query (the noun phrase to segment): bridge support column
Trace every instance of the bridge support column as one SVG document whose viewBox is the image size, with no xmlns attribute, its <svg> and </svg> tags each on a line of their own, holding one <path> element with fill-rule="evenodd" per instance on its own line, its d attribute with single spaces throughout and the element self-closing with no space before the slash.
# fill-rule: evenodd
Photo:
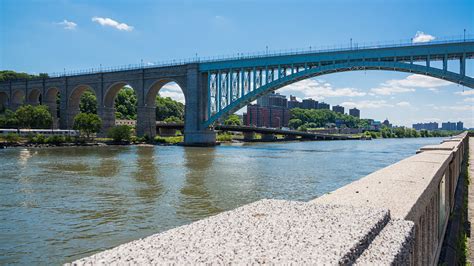
<svg viewBox="0 0 474 266">
<path fill-rule="evenodd" d="M 115 108 L 107 107 L 101 107 L 97 109 L 98 113 L 98 114 L 102 121 L 101 131 L 99 135 L 103 137 L 107 136 L 107 133 L 109 129 L 115 126 Z"/>
<path fill-rule="evenodd" d="M 137 117 L 136 132 L 137 136 L 145 136 L 145 135 L 153 139 L 156 135 L 156 108 L 154 107 L 142 106 L 138 106 L 137 109 Z"/>
<path fill-rule="evenodd" d="M 274 141 L 276 138 L 274 134 L 261 134 L 262 138 L 261 137 L 262 141 Z"/>
<path fill-rule="evenodd" d="M 255 139 L 255 133 L 253 132 L 245 132 L 243 133 L 244 137 L 244 140 L 247 141 L 251 141 Z"/>
<path fill-rule="evenodd" d="M 59 121 L 57 109 L 57 105 L 56 101 L 43 101 L 43 105 L 47 106 L 50 113 L 52 117 L 53 123 L 53 128 L 55 129 L 59 128 Z"/>
<path fill-rule="evenodd" d="M 65 110 L 66 114 L 66 118 L 65 116 L 66 122 L 65 128 L 68 129 L 73 129 L 74 121 L 75 116 L 80 113 L 80 111 L 79 107 L 75 108 L 69 108 Z"/>
<path fill-rule="evenodd" d="M 207 78 L 206 74 L 200 74 L 198 68 L 198 64 L 191 64 L 187 66 L 186 89 L 185 121 L 184 128 L 184 145 L 189 146 L 212 146 L 216 145 L 216 133 L 213 129 L 202 126 L 207 117 L 208 107 L 208 101 Z"/>
</svg>

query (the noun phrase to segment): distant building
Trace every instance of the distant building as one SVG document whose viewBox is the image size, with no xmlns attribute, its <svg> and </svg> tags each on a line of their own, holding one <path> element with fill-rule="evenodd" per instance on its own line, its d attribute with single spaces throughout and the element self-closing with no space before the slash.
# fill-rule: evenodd
<svg viewBox="0 0 474 266">
<path fill-rule="evenodd" d="M 439 126 L 437 122 L 431 122 L 427 123 L 417 123 L 412 125 L 412 128 L 419 131 L 420 130 L 431 130 L 429 131 L 438 130 L 439 128 Z"/>
<path fill-rule="evenodd" d="M 318 105 L 318 101 L 312 100 L 314 99 L 308 98 L 310 99 L 303 99 L 301 106 L 301 108 L 306 109 L 317 109 Z"/>
<path fill-rule="evenodd" d="M 290 99 L 287 103 L 287 107 L 290 109 L 297 108 L 301 108 L 302 103 L 297 100 L 295 96 L 290 95 Z"/>
<path fill-rule="evenodd" d="M 317 103 L 317 109 L 325 109 L 329 110 L 330 109 L 330 105 L 326 103 L 322 102 L 318 102 L 320 103 Z"/>
<path fill-rule="evenodd" d="M 385 119 L 382 124 L 387 127 L 390 128 L 392 127 L 392 123 L 391 125 L 388 119 Z"/>
<path fill-rule="evenodd" d="M 443 122 L 442 125 L 441 129 L 444 130 L 456 130 L 457 128 L 457 124 L 454 122 Z"/>
<path fill-rule="evenodd" d="M 463 122 L 460 121 L 458 122 L 457 123 L 456 129 L 459 130 L 464 130 Z"/>
<path fill-rule="evenodd" d="M 267 94 L 257 99 L 257 104 L 262 107 L 276 107 L 274 106 L 281 107 L 287 107 L 287 99 L 285 95 L 282 95 L 278 93 L 273 92 L 268 94 Z"/>
<path fill-rule="evenodd" d="M 287 127 L 289 122 L 290 114 L 289 109 L 285 107 L 281 107 L 277 106 L 266 107 L 258 105 L 253 105 L 251 104 L 247 106 L 247 112 L 244 116 L 244 124 L 248 126 L 265 127 L 276 128 Z"/>
<path fill-rule="evenodd" d="M 344 110 L 345 111 L 343 106 L 337 105 L 335 106 L 333 106 L 332 109 L 334 112 L 344 114 Z"/>
<path fill-rule="evenodd" d="M 356 108 L 353 108 L 349 110 L 349 115 L 353 116 L 354 117 L 360 118 L 360 110 Z"/>
</svg>

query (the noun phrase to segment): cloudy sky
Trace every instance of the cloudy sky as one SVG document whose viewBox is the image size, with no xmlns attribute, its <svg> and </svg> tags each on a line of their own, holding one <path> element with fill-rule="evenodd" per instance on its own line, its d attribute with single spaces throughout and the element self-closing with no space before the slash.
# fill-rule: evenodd
<svg viewBox="0 0 474 266">
<path fill-rule="evenodd" d="M 38 0 L 34 1 L 16 0 L 0 0 L 0 68 L 33 73 L 83 69 L 94 67 L 156 62 L 200 56 L 228 55 L 245 52 L 272 50 L 317 47 L 328 45 L 348 45 L 352 37 L 353 44 L 407 40 L 427 42 L 454 36 L 462 37 L 464 28 L 468 34 L 474 34 L 474 1 L 432 0 L 313 1 L 246 0 L 234 1 L 126 1 L 122 0 L 106 1 Z M 296 96 L 301 99 L 309 97 L 335 105 L 340 104 L 346 107 L 359 107 L 362 117 L 382 120 L 386 118 L 398 125 L 410 125 L 415 122 L 442 121 L 464 121 L 467 127 L 474 127 L 474 90 L 443 81 L 419 75 L 382 71 L 360 71 L 326 75 L 296 83 L 279 90 L 283 94 Z M 176 84 L 169 84 L 160 94 L 183 101 L 182 94 Z M 467 74 L 474 77 L 474 64 L 469 62 L 467 68 Z M 458 72 L 459 64 L 452 62 L 449 66 L 450 70 Z"/>
</svg>

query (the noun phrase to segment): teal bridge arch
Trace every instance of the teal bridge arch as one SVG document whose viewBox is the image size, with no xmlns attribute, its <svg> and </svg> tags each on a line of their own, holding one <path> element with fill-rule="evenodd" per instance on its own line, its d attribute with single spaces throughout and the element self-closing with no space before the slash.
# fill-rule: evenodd
<svg viewBox="0 0 474 266">
<path fill-rule="evenodd" d="M 339 72 L 369 70 L 379 70 L 405 72 L 424 75 L 456 83 L 474 89 L 474 79 L 466 74 L 466 60 L 474 58 L 474 44 L 473 40 L 463 41 L 458 42 L 413 44 L 389 47 L 374 47 L 325 52 L 314 52 L 265 56 L 254 58 L 238 58 L 216 62 L 201 63 L 200 71 L 207 71 L 208 107 L 208 116 L 204 124 L 206 128 L 221 118 L 238 110 L 265 94 L 290 84 L 313 77 Z M 447 69 L 450 60 L 459 60 L 459 69 L 457 73 Z M 437 68 L 432 66 L 433 61 L 442 61 L 442 68 Z"/>
</svg>

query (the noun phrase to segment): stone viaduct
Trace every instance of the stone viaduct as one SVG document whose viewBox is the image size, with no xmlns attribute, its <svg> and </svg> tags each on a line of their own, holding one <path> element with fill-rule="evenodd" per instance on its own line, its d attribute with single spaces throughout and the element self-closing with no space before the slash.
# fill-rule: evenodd
<svg viewBox="0 0 474 266">
<path fill-rule="evenodd" d="M 352 47 L 340 49 L 257 55 L 240 55 L 236 57 L 222 59 L 188 62 L 158 66 L 115 68 L 60 75 L 52 75 L 48 78 L 12 81 L 0 83 L 0 104 L 14 110 L 23 104 L 46 104 L 58 122 L 57 127 L 64 129 L 72 128 L 74 116 L 79 113 L 80 98 L 86 89 L 91 89 L 97 97 L 98 113 L 103 122 L 102 128 L 104 132 L 115 124 L 114 100 L 118 92 L 124 85 L 128 85 L 134 89 L 138 99 L 137 135 L 156 136 L 155 117 L 155 99 L 160 89 L 169 82 L 176 82 L 181 88 L 185 97 L 185 145 L 214 145 L 217 139 L 212 126 L 224 117 L 236 111 L 265 94 L 295 82 L 312 77 L 338 72 L 362 70 L 379 70 L 398 71 L 425 75 L 453 82 L 474 89 L 474 79 L 466 75 L 466 60 L 474 58 L 474 39 L 464 39 L 416 44 L 410 43 L 382 46 Z M 459 61 L 458 70 L 454 71 L 447 64 L 453 61 Z M 56 99 L 59 92 L 60 99 L 58 120 Z M 434 60 L 442 63 L 440 68 L 434 67 Z"/>
</svg>

